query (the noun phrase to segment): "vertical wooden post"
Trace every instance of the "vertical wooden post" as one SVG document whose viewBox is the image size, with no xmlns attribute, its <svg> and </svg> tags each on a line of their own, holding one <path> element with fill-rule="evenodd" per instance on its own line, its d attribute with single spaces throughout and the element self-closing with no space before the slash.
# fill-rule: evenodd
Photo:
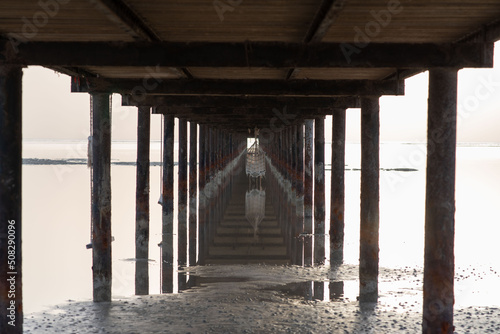
<svg viewBox="0 0 500 334">
<path fill-rule="evenodd" d="M 302 122 L 297 125 L 296 132 L 297 130 L 296 137 L 297 142 L 296 144 L 297 152 L 296 156 L 297 160 L 296 167 L 297 182 L 296 187 L 296 231 L 297 237 L 304 232 L 304 127 Z M 303 238 L 299 237 L 297 239 L 298 241 L 296 257 L 295 263 L 300 266 L 303 265 L 303 246 L 304 248 Z"/>
<path fill-rule="evenodd" d="M 313 201 L 313 151 L 314 142 L 313 140 L 314 126 L 314 120 L 308 118 L 305 122 L 305 147 L 304 178 L 304 235 L 305 233 L 304 242 L 304 265 L 309 266 L 313 265 L 313 240 L 312 236 L 313 232 L 313 224 L 312 220 L 313 213 L 312 209 Z"/>
<path fill-rule="evenodd" d="M 135 233 L 136 241 L 136 252 L 135 295 L 147 295 L 149 291 L 148 257 L 149 249 L 149 230 L 150 210 L 149 203 L 150 181 L 150 120 L 151 116 L 149 107 L 138 107 L 138 114 L 137 151 L 136 188 L 136 229 Z"/>
<path fill-rule="evenodd" d="M 360 282 L 360 293 L 359 300 L 362 302 L 376 302 L 378 298 L 378 275 L 379 253 L 379 104 L 378 97 L 364 97 L 361 101 L 361 194 L 360 239 L 360 264 L 359 268 Z"/>
<path fill-rule="evenodd" d="M 436 69 L 429 71 L 428 126 L 426 189 L 425 235 L 423 302 L 423 333 L 453 333 L 454 275 L 454 237 L 455 187 L 456 135 L 457 108 L 456 104 L 457 96 L 457 69 Z"/>
<path fill-rule="evenodd" d="M 190 137 L 189 160 L 189 266 L 195 266 L 197 258 L 196 250 L 197 252 L 197 179 L 197 135 L 198 127 L 196 123 L 190 121 Z"/>
<path fill-rule="evenodd" d="M 206 125 L 200 124 L 199 143 L 199 177 L 198 181 L 199 193 L 199 209 L 198 207 L 199 215 L 199 230 L 198 234 L 199 242 L 199 251 L 198 264 L 203 265 L 206 256 L 205 252 L 206 220 L 206 214 L 207 198 L 205 189 L 206 181 L 206 160 L 207 140 L 207 136 Z"/>
<path fill-rule="evenodd" d="M 315 237 L 314 246 L 314 262 L 317 266 L 325 263 L 325 178 L 324 155 L 324 116 L 315 118 L 314 155 L 315 166 L 314 169 L 314 233 Z"/>
<path fill-rule="evenodd" d="M 0 333 L 23 333 L 22 247 L 22 153 L 22 68 L 0 65 L 0 262 L 0 315 L 2 319 L 0 323 Z"/>
<path fill-rule="evenodd" d="M 110 96 L 109 94 L 98 93 L 93 95 L 93 122 L 92 159 L 93 176 L 92 209 L 92 225 L 93 279 L 93 300 L 96 302 L 102 302 L 111 301 L 111 279 L 112 275 L 111 244 L 111 190 L 110 173 L 111 139 Z"/>
<path fill-rule="evenodd" d="M 331 189 L 330 224 L 330 257 L 331 263 L 337 265 L 343 263 L 344 233 L 345 188 L 345 183 L 344 179 L 345 173 L 345 139 L 346 113 L 346 109 L 337 109 L 333 111 L 332 132 L 332 156 Z"/>
<path fill-rule="evenodd" d="M 163 168 L 162 201 L 162 293 L 169 293 L 173 292 L 173 236 L 174 192 L 174 116 L 165 113 L 164 118 L 164 137 Z"/>
<path fill-rule="evenodd" d="M 184 272 L 181 272 L 187 264 L 187 216 L 188 180 L 187 157 L 187 121 L 183 118 L 179 118 L 179 140 L 178 163 L 178 267 L 179 271 L 178 276 L 178 283 L 179 291 L 186 289 L 186 276 Z"/>
</svg>

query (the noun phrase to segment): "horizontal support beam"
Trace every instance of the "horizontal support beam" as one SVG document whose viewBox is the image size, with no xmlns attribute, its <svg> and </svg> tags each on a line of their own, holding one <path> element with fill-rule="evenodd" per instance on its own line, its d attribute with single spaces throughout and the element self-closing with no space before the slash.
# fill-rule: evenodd
<svg viewBox="0 0 500 334">
<path fill-rule="evenodd" d="M 223 95 L 294 96 L 363 96 L 404 95 L 404 80 L 371 81 L 365 80 L 306 80 L 308 79 L 286 81 L 282 80 L 224 80 L 202 79 L 152 80 L 138 80 L 132 79 L 110 80 L 102 80 L 94 78 L 83 78 L 79 80 L 72 80 L 72 92 L 99 92 L 131 94 L 136 101 L 140 101 L 148 95 L 193 95 L 200 96 Z"/>
<path fill-rule="evenodd" d="M 286 106 L 281 109 L 269 107 L 259 108 L 230 108 L 226 107 L 222 108 L 204 108 L 202 107 L 196 108 L 158 106 L 152 109 L 152 114 L 166 114 L 173 115 L 177 117 L 196 117 L 211 120 L 217 117 L 222 117 L 225 119 L 233 119 L 237 117 L 249 119 L 261 119 L 268 120 L 277 117 L 289 120 L 301 118 L 308 118 L 318 116 L 332 115 L 334 111 L 340 109 L 345 110 L 345 108 L 300 108 L 293 106 Z"/>
<path fill-rule="evenodd" d="M 370 68 L 381 67 L 425 69 L 439 67 L 461 68 L 466 67 L 493 67 L 493 43 L 371 43 L 362 45 L 355 43 L 314 43 L 306 45 L 302 43 L 255 42 L 239 43 L 220 43 L 198 42 L 187 43 L 173 42 L 129 42 L 125 43 L 109 42 L 26 42 L 17 44 L 5 39 L 0 43 L 0 62 L 27 65 L 56 66 L 136 66 L 195 67 L 259 67 L 282 68 L 306 67 L 321 68 Z"/>
<path fill-rule="evenodd" d="M 231 107 L 235 108 L 242 107 L 253 108 L 251 107 L 262 108 L 276 108 L 281 109 L 288 106 L 298 108 L 321 108 L 325 107 L 338 108 L 360 108 L 360 100 L 356 97 L 260 97 L 222 96 L 193 96 L 173 95 L 175 96 L 156 95 L 140 96 L 139 100 L 135 100 L 133 95 L 123 95 L 122 100 L 122 106 L 148 106 L 152 107 L 161 106 L 165 106 L 175 108 L 220 107 Z"/>
</svg>

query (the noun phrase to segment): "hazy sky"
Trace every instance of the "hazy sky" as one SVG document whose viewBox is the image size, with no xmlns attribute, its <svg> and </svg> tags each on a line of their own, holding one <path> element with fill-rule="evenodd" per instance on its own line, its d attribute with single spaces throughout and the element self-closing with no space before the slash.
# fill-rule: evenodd
<svg viewBox="0 0 500 334">
<path fill-rule="evenodd" d="M 89 134 L 89 95 L 85 93 L 70 93 L 70 77 L 40 67 L 30 67 L 24 70 L 23 91 L 23 135 L 25 139 L 66 139 L 85 140 Z M 459 71 L 458 100 L 459 123 L 458 130 L 458 140 L 462 142 L 500 142 L 500 64 L 495 69 L 467 69 Z M 406 142 L 417 141 L 421 142 L 426 140 L 427 103 L 427 73 L 423 73 L 406 80 L 406 95 L 401 97 L 385 96 L 380 99 L 381 115 L 381 141 L 402 141 Z M 136 140 L 137 109 L 130 107 L 121 107 L 121 97 L 114 94 L 112 116 L 112 140 Z M 353 142 L 359 142 L 360 134 L 360 109 L 348 109 L 347 114 L 347 140 Z M 160 140 L 160 115 L 152 115 L 152 140 Z M 329 119 L 327 119 L 326 134 L 328 139 L 331 134 Z M 500 56 L 495 52 L 495 64 L 499 64 Z"/>
</svg>

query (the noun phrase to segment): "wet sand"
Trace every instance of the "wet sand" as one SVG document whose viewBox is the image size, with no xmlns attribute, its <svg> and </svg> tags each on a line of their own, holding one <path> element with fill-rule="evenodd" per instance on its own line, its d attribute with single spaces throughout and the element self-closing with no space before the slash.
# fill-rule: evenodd
<svg viewBox="0 0 500 334">
<path fill-rule="evenodd" d="M 381 268 L 379 283 L 380 298 L 377 304 L 364 304 L 356 301 L 358 266 L 344 265 L 334 270 L 328 267 L 306 268 L 293 266 L 239 265 L 215 265 L 188 268 L 187 272 L 194 286 L 178 294 L 171 294 L 118 298 L 109 303 L 93 303 L 89 301 L 71 301 L 42 312 L 25 315 L 25 333 L 117 333 L 301 333 L 421 333 L 422 285 L 422 271 L 416 268 L 388 269 Z M 455 333 L 500 333 L 500 307 L 455 306 Z M 458 270 L 457 280 L 464 279 L 470 273 Z"/>
</svg>

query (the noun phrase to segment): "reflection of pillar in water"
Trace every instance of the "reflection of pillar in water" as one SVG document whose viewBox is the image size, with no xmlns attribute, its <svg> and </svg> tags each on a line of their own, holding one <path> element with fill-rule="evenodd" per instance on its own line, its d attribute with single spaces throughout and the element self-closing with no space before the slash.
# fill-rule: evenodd
<svg viewBox="0 0 500 334">
<path fill-rule="evenodd" d="M 248 221 L 252 226 L 254 231 L 254 238 L 257 239 L 258 235 L 259 224 L 261 223 L 265 216 L 265 198 L 266 194 L 264 190 L 253 189 L 246 192 L 245 205 L 245 216 Z"/>
<path fill-rule="evenodd" d="M 304 285 L 304 296 L 306 300 L 312 300 L 313 298 L 314 293 L 313 292 L 313 283 L 312 281 L 310 282 L 306 282 Z"/>
<path fill-rule="evenodd" d="M 317 282 L 315 280 L 314 285 L 314 299 L 317 300 L 323 301 L 325 298 L 324 291 L 325 286 L 324 282 L 321 281 Z"/>
<path fill-rule="evenodd" d="M 337 300 L 343 298 L 344 294 L 344 282 L 342 281 L 338 281 L 334 282 L 330 282 L 329 285 L 330 296 L 330 300 Z"/>
</svg>

